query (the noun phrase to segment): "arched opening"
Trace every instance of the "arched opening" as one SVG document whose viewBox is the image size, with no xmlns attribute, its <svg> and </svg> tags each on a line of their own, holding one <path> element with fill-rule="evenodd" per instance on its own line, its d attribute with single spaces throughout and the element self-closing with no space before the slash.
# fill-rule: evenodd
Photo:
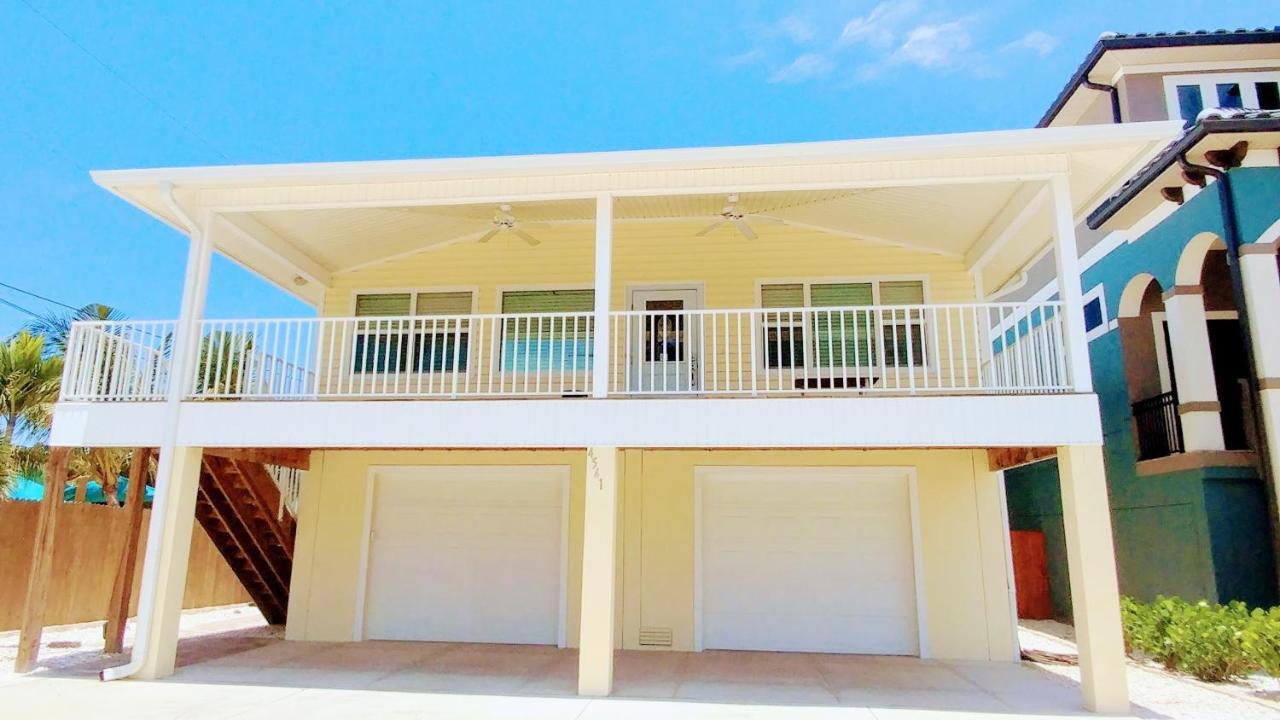
<svg viewBox="0 0 1280 720">
<path fill-rule="evenodd" d="M 1238 311 L 1235 301 L 1225 245 L 1215 238 L 1203 255 L 1197 283 L 1202 286 L 1214 379 L 1220 407 L 1225 449 L 1240 450 L 1255 446 L 1252 436 L 1252 407 L 1248 387 L 1249 362 L 1245 353 Z"/>
<path fill-rule="evenodd" d="M 1177 411 L 1177 398 L 1165 320 L 1161 285 L 1151 275 L 1143 273 L 1131 279 L 1121 296 L 1118 320 L 1125 374 L 1133 416 L 1135 441 L 1139 460 L 1153 459 L 1182 451 L 1181 429 Z"/>
</svg>

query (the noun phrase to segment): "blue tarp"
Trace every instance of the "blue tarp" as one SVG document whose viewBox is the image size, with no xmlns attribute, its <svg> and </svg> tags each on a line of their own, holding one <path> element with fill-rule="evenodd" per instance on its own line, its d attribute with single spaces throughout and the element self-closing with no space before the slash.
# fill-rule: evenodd
<svg viewBox="0 0 1280 720">
<path fill-rule="evenodd" d="M 44 488 L 42 478 L 38 477 L 20 477 L 8 493 L 8 499 L 16 501 L 38 502 L 43 498 Z M 106 504 L 106 498 L 101 483 L 97 481 L 88 481 L 86 489 L 86 502 L 94 504 Z M 121 477 L 118 482 L 116 495 L 120 503 L 124 502 L 126 497 L 128 482 L 127 478 Z M 73 501 L 75 497 L 76 489 L 75 485 L 67 485 L 64 491 L 64 500 Z M 148 485 L 143 503 L 150 504 L 153 498 L 154 488 Z"/>
</svg>

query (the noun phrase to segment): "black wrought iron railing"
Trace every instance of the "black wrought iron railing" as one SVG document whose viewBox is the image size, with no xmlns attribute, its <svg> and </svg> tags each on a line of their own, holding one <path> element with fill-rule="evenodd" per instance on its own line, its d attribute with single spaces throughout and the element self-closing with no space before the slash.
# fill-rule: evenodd
<svg viewBox="0 0 1280 720">
<path fill-rule="evenodd" d="M 1177 407 L 1177 396 L 1173 391 L 1132 403 L 1132 413 L 1135 421 L 1139 460 L 1147 460 L 1166 456 L 1184 451 L 1181 425 Z"/>
</svg>

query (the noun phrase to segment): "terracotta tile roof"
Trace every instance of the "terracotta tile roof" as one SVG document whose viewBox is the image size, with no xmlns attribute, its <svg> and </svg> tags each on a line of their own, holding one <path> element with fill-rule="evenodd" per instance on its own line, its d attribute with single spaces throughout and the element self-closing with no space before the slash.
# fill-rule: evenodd
<svg viewBox="0 0 1280 720">
<path fill-rule="evenodd" d="M 1045 127 L 1054 119 L 1080 84 L 1087 79 L 1090 72 L 1106 52 L 1116 50 L 1187 46 L 1199 46 L 1280 42 L 1280 25 L 1270 28 L 1247 28 L 1122 34 L 1118 33 L 1104 33 L 1099 39 L 1037 124 L 1037 127 Z"/>
<path fill-rule="evenodd" d="M 1201 112 L 1196 121 L 1121 186 L 1116 193 L 1100 204 L 1087 218 L 1089 228 L 1096 229 L 1117 212 L 1170 166 L 1178 162 L 1178 157 L 1209 134 L 1227 132 L 1280 131 L 1280 109 L 1267 110 L 1255 109 L 1224 109 L 1212 108 Z"/>
</svg>

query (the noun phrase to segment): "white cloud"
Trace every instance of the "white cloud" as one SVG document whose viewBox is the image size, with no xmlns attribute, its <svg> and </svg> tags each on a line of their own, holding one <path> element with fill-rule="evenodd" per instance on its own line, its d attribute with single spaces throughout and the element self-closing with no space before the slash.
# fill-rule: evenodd
<svg viewBox="0 0 1280 720">
<path fill-rule="evenodd" d="M 816 53 L 806 53 L 797 57 L 792 63 L 774 72 L 769 78 L 769 83 L 796 83 L 829 74 L 834 69 L 835 65 L 831 59 Z"/>
<path fill-rule="evenodd" d="M 933 69 L 944 69 L 954 66 L 968 52 L 973 43 L 968 30 L 963 22 L 954 21 L 945 23 L 919 26 L 911 30 L 903 43 L 893 55 L 890 61 L 896 64 L 912 64 L 922 68 Z"/>
<path fill-rule="evenodd" d="M 756 47 L 739 54 L 731 56 L 725 59 L 724 63 L 727 67 L 734 68 L 750 65 L 760 61 L 764 59 L 766 55 L 764 48 L 760 47 Z"/>
<path fill-rule="evenodd" d="M 915 0 L 888 0 L 877 5 L 865 16 L 853 18 L 846 23 L 839 38 L 840 44 L 850 44 L 863 42 L 876 47 L 887 47 L 893 44 L 902 25 L 919 11 L 919 3 Z"/>
<path fill-rule="evenodd" d="M 1018 51 L 1023 50 L 1030 51 L 1041 57 L 1048 55 L 1058 46 L 1058 39 L 1044 31 L 1035 30 L 1027 33 L 1020 38 L 1008 43 L 1001 47 L 1001 51 Z"/>
<path fill-rule="evenodd" d="M 788 15 L 780 20 L 773 28 L 776 32 L 787 37 L 796 44 L 806 44 L 815 37 L 816 31 L 811 22 L 797 15 Z"/>
</svg>

